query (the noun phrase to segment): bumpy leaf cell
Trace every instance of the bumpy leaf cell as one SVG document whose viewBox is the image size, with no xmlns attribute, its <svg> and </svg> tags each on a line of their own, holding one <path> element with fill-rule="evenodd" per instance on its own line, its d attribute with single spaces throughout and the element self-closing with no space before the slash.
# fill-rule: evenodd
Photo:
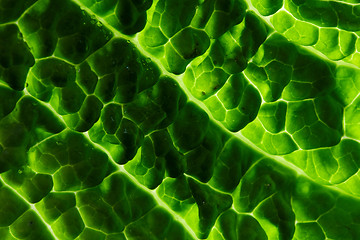
<svg viewBox="0 0 360 240">
<path fill-rule="evenodd" d="M 184 0 L 62 0 L 0 0 L 0 239 L 55 240 L 80 240 L 203 239 L 216 240 L 239 239 L 360 239 L 360 183 L 359 179 L 360 139 L 360 76 L 359 5 L 356 1 L 254 0 Z"/>
<path fill-rule="evenodd" d="M 0 76 L 2 80 L 9 85 L 12 89 L 21 91 L 24 88 L 26 77 L 30 67 L 34 64 L 34 57 L 30 52 L 28 46 L 24 43 L 22 34 L 19 30 L 18 26 L 14 24 L 9 24 L 0 26 L 0 53 L 1 51 L 0 60 Z"/>
</svg>

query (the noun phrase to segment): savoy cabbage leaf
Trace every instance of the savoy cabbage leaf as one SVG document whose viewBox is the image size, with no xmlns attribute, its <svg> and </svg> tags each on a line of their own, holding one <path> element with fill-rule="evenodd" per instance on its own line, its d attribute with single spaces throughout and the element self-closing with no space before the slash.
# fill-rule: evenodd
<svg viewBox="0 0 360 240">
<path fill-rule="evenodd" d="M 356 0 L 61 0 L 0 0 L 0 239 L 58 240 L 177 239 L 209 239 L 213 240 L 256 239 L 310 239 L 360 239 L 360 3 Z"/>
</svg>

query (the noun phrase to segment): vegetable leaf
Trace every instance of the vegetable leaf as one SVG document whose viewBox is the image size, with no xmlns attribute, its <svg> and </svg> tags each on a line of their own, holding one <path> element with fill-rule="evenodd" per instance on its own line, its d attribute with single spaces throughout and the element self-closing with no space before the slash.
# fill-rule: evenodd
<svg viewBox="0 0 360 240">
<path fill-rule="evenodd" d="M 360 239 L 360 115 L 359 111 L 360 93 L 360 4 L 354 0 L 335 1 L 305 0 L 183 0 L 20 0 L 16 1 L 0 0 L 0 239 L 112 240 L 117 239 L 205 239 L 216 240 L 239 239 Z"/>
</svg>

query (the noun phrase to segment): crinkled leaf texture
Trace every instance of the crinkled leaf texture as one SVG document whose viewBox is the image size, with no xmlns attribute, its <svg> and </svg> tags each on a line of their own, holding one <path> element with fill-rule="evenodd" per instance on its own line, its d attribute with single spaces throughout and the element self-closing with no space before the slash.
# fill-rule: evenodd
<svg viewBox="0 0 360 240">
<path fill-rule="evenodd" d="M 103 0 L 0 0 L 0 239 L 63 240 L 171 239 L 256 240 L 296 239 L 301 240 L 331 239 L 340 240 L 360 239 L 360 3 L 354 0 Z"/>
</svg>

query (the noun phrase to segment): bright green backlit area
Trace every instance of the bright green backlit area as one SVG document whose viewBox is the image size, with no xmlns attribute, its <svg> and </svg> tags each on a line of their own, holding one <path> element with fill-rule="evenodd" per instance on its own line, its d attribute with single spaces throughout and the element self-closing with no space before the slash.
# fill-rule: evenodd
<svg viewBox="0 0 360 240">
<path fill-rule="evenodd" d="M 360 7 L 357 1 L 255 0 L 103 0 L 0 0 L 0 239 L 53 240 L 161 240 L 165 239 L 184 240 L 196 239 L 225 240 L 247 239 L 266 240 L 360 239 L 360 183 L 359 178 L 360 154 Z"/>
</svg>

